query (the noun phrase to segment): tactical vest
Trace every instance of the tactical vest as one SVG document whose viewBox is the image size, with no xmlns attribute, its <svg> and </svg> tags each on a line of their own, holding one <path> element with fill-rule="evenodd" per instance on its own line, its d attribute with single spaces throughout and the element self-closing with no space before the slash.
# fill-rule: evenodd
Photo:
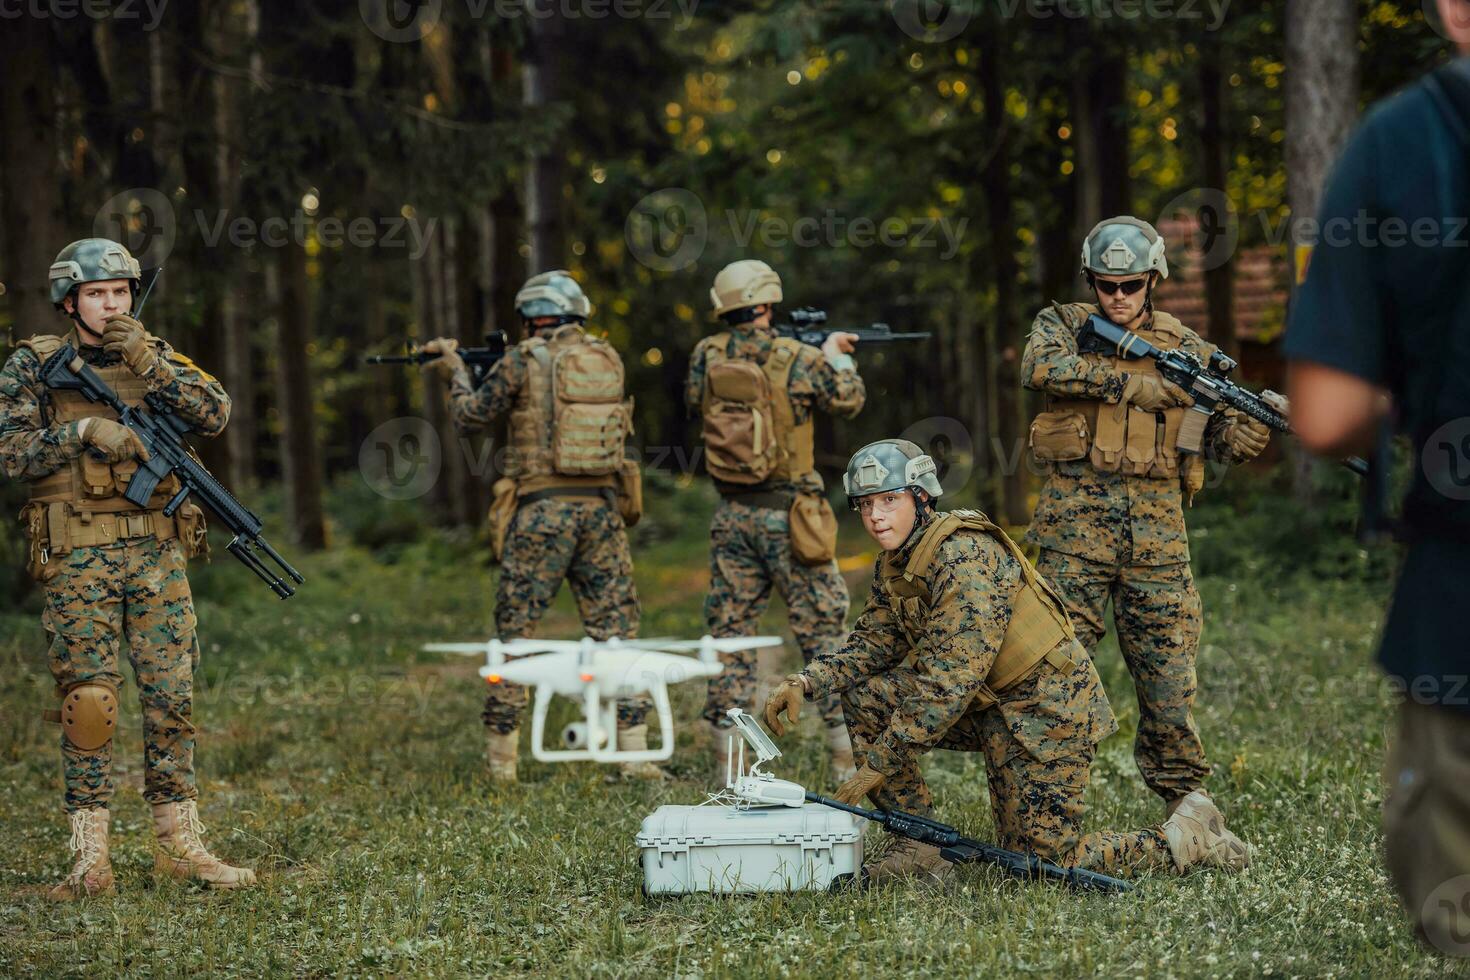
<svg viewBox="0 0 1470 980">
<path fill-rule="evenodd" d="M 701 410 L 708 467 L 715 478 L 738 483 L 780 483 L 795 480 L 815 471 L 813 420 L 797 425 L 789 389 L 791 373 L 803 345 L 792 338 L 776 337 L 765 363 L 759 365 L 742 358 L 731 358 L 727 353 L 732 334 L 724 332 L 712 335 L 705 352 L 705 381 Z M 719 419 L 728 409 L 742 406 L 751 428 L 732 433 L 722 429 Z M 765 378 L 765 385 L 751 384 L 759 378 L 741 379 L 737 366 L 747 364 Z M 731 442 L 729 449 L 719 443 Z"/>
<path fill-rule="evenodd" d="M 121 539 L 145 536 L 166 540 L 186 534 L 186 554 L 203 553 L 204 517 L 195 505 L 185 504 L 173 518 L 165 518 L 160 511 L 181 486 L 174 475 L 160 481 L 144 509 L 123 497 L 138 466 L 136 459 L 110 463 L 86 450 L 53 473 L 30 483 L 30 499 L 22 515 L 35 548 L 44 545 L 46 556 L 59 556 L 76 547 L 107 545 Z M 118 419 L 117 412 L 74 391 L 47 389 L 46 423 L 64 424 L 88 418 Z M 148 391 L 147 384 L 122 363 L 92 369 L 129 407 L 141 406 Z M 43 363 L 71 339 L 40 334 L 17 344 L 32 351 Z"/>
<path fill-rule="evenodd" d="M 1039 458 L 1056 461 L 1086 457 L 1098 471 L 1144 477 L 1178 479 L 1181 473 L 1180 444 L 1199 447 L 1206 417 L 1181 405 L 1153 413 L 1129 404 L 1125 410 L 1096 399 L 1047 396 L 1047 410 L 1033 422 L 1031 440 Z M 1178 349 L 1188 334 L 1180 321 L 1171 315 L 1154 310 L 1146 327 L 1132 331 L 1160 349 Z M 1129 360 L 1098 353 L 1080 355 L 1091 363 L 1105 364 L 1119 372 L 1159 376 L 1157 366 L 1151 358 Z M 1036 445 L 1053 439 L 1055 445 L 1065 446 L 1073 429 L 1076 433 L 1075 448 L 1046 455 Z M 1185 478 L 1192 491 L 1199 487 L 1191 485 L 1204 474 L 1197 458 L 1185 454 L 1184 459 L 1193 459 Z M 1077 304 L 1088 314 L 1099 312 L 1093 304 Z M 1215 348 L 1207 344 L 1201 356 L 1207 359 Z M 1063 304 L 1054 304 L 1058 312 L 1068 319 Z"/>
<path fill-rule="evenodd" d="M 507 475 L 516 479 L 520 496 L 552 487 L 613 488 L 624 456 L 625 437 L 631 431 L 632 401 L 623 399 L 624 369 L 617 351 L 600 338 L 589 337 L 577 324 L 566 324 L 548 338 L 532 337 L 517 345 L 527 367 L 527 377 L 510 412 Z"/>
<path fill-rule="evenodd" d="M 907 561 L 900 566 L 889 553 L 880 559 L 879 584 L 911 645 L 923 635 L 930 609 L 930 583 L 937 568 L 935 560 L 942 543 L 962 528 L 982 532 L 994 537 L 1021 566 L 1022 585 L 1011 600 L 1011 618 L 999 652 L 970 710 L 982 710 L 998 702 L 996 695 L 1025 678 L 1044 659 L 1059 671 L 1069 670 L 1076 664 L 1068 652 L 1067 643 L 1076 637 L 1063 601 L 1005 532 L 978 510 L 955 510 L 937 516 L 925 530 Z"/>
</svg>

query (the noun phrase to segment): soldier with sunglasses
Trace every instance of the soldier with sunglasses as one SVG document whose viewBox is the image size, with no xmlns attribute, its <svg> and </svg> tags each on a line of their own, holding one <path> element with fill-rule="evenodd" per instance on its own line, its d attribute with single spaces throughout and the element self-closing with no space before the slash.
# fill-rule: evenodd
<svg viewBox="0 0 1470 980">
<path fill-rule="evenodd" d="M 1207 361 L 1214 348 L 1173 316 L 1153 308 L 1152 289 L 1167 273 L 1164 241 L 1151 225 L 1129 215 L 1099 222 L 1083 242 L 1081 271 L 1095 295 L 1095 303 L 1052 304 L 1037 315 L 1022 360 L 1023 384 L 1046 394 L 1046 408 L 1031 425 L 1030 448 L 1049 470 L 1027 538 L 1041 549 L 1037 569 L 1064 598 L 1078 637 L 1091 655 L 1105 631 L 1104 613 L 1110 599 L 1122 654 L 1136 687 L 1140 712 L 1134 755 L 1146 785 L 1164 800 L 1169 815 L 1187 795 L 1201 790 L 1209 769 L 1192 711 L 1196 690 L 1196 658 L 1202 625 L 1200 596 L 1192 581 L 1183 506 L 1203 485 L 1204 458 L 1234 464 L 1257 456 L 1268 442 L 1267 427 L 1229 410 L 1212 416 L 1204 429 L 1204 457 L 1178 452 L 1178 437 L 1190 399 L 1183 390 L 1160 376 L 1151 360 L 1130 361 L 1079 351 L 1077 335 L 1090 315 L 1099 313 L 1162 348 L 1183 348 Z"/>
</svg>

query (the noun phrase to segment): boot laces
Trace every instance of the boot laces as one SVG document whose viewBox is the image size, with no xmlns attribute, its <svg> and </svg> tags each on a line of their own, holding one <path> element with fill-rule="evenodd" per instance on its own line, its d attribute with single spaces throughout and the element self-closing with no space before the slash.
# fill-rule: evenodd
<svg viewBox="0 0 1470 980">
<path fill-rule="evenodd" d="M 205 830 L 197 812 L 197 804 L 193 801 L 186 801 L 179 804 L 179 834 L 181 843 L 186 852 L 199 852 L 208 853 L 202 840 Z"/>
<path fill-rule="evenodd" d="M 100 834 L 92 832 L 92 824 L 90 810 L 77 810 L 70 815 L 71 833 L 69 844 L 69 849 L 79 855 L 69 879 L 79 880 L 101 857 L 101 841 Z"/>
</svg>

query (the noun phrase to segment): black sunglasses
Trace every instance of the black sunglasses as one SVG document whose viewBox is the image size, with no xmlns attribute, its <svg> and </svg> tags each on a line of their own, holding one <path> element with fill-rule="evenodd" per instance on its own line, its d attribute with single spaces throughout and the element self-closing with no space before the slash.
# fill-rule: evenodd
<svg viewBox="0 0 1470 980">
<path fill-rule="evenodd" d="M 1093 279 L 1093 286 L 1104 295 L 1111 296 L 1120 291 L 1125 295 L 1132 295 L 1144 288 L 1148 281 L 1147 277 L 1119 282 L 1106 281 Z"/>
</svg>

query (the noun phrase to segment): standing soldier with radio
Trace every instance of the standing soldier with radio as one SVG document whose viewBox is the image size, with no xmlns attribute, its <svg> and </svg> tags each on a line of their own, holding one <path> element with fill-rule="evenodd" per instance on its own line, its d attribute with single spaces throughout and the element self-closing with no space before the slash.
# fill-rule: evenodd
<svg viewBox="0 0 1470 980">
<path fill-rule="evenodd" d="M 847 418 L 856 416 L 865 402 L 865 388 L 851 356 L 855 335 L 833 332 L 819 349 L 773 334 L 773 307 L 783 299 L 780 277 L 765 262 L 741 259 L 719 272 L 710 293 L 714 312 L 726 328 L 700 341 L 692 354 L 685 389 L 686 405 L 701 416 L 706 466 L 722 498 L 711 524 L 711 585 L 704 609 L 708 632 L 717 637 L 752 636 L 775 588 L 788 606 L 791 627 L 806 662 L 841 643 L 850 596 L 835 562 L 836 521 L 815 468 L 813 411 L 820 410 Z M 725 775 L 729 707 L 751 707 L 756 685 L 756 651 L 720 654 L 726 670 L 710 682 L 703 716 L 709 722 L 718 780 Z M 853 773 L 852 751 L 837 698 L 827 698 L 821 706 L 834 775 L 841 780 Z"/>
<path fill-rule="evenodd" d="M 467 434 L 509 413 L 509 444 L 504 477 L 495 483 L 490 516 L 493 550 L 502 567 L 496 598 L 496 627 L 500 640 L 529 638 L 565 579 L 572 588 L 587 635 L 598 640 L 637 637 L 640 614 L 626 529 L 641 516 L 641 476 L 635 461 L 624 459 L 624 442 L 632 427 L 632 400 L 624 398 L 624 368 L 616 349 L 583 329 L 592 307 L 579 285 L 563 270 L 531 276 L 516 296 L 516 308 L 529 336 L 498 361 L 477 390 L 451 338 L 438 338 L 424 345 L 423 351 L 441 355 L 424 366 L 448 381 L 451 412 L 457 429 Z M 515 781 L 520 721 L 528 700 L 524 686 L 503 683 L 489 692 L 482 717 L 487 728 L 487 772 L 494 780 Z M 617 744 L 625 750 L 647 749 L 647 697 L 619 703 Z M 650 762 L 623 764 L 625 773 L 644 778 L 664 778 L 663 770 Z"/>
<path fill-rule="evenodd" d="M 46 717 L 59 723 L 74 867 L 47 895 L 58 901 L 84 898 L 114 890 L 109 841 L 112 753 L 123 679 L 118 667 L 121 641 L 125 635 L 142 705 L 145 783 L 157 837 L 156 872 L 229 890 L 255 884 L 253 871 L 224 864 L 208 851 L 202 839 L 193 762 L 192 679 L 201 655 L 185 561 L 207 550 L 203 513 L 189 502 L 168 518 L 162 509 L 180 487 L 175 477 L 162 481 L 143 509 L 123 497 L 146 451 L 137 435 L 118 421 L 116 413 L 74 391 L 49 389 L 41 379 L 41 365 L 67 343 L 131 407 L 155 395 L 201 435 L 216 436 L 227 422 L 231 402 L 217 380 L 144 328 L 132 314 L 138 307 L 139 264 L 123 246 L 107 239 L 84 239 L 64 247 L 50 269 L 51 300 L 73 323 L 66 337 L 37 335 L 20 343 L 0 372 L 0 466 L 7 477 L 30 483 L 30 500 L 21 514 L 30 539 L 30 573 L 45 589 L 43 624 L 49 636 L 48 660 L 62 705 Z"/>
<path fill-rule="evenodd" d="M 1038 313 L 1021 363 L 1024 385 L 1047 394 L 1047 408 L 1031 425 L 1030 448 L 1050 469 L 1027 538 L 1042 549 L 1037 569 L 1065 599 L 1079 638 L 1090 655 L 1105 631 L 1104 612 L 1111 599 L 1122 655 L 1135 682 L 1140 713 L 1134 755 L 1147 786 L 1163 799 L 1170 815 L 1183 797 L 1200 790 L 1209 771 L 1192 711 L 1196 690 L 1196 657 L 1202 625 L 1200 597 L 1191 576 L 1183 503 L 1203 486 L 1205 458 L 1233 464 L 1253 458 L 1266 447 L 1269 429 L 1229 408 L 1204 421 L 1182 389 L 1162 378 L 1151 359 L 1129 360 L 1079 351 L 1078 333 L 1096 312 L 1163 349 L 1185 349 L 1207 364 L 1214 348 L 1174 317 L 1152 307 L 1152 289 L 1167 273 L 1164 241 L 1150 224 L 1126 215 L 1098 223 L 1083 242 L 1081 270 L 1095 294 L 1096 304 L 1054 304 Z"/>
</svg>

